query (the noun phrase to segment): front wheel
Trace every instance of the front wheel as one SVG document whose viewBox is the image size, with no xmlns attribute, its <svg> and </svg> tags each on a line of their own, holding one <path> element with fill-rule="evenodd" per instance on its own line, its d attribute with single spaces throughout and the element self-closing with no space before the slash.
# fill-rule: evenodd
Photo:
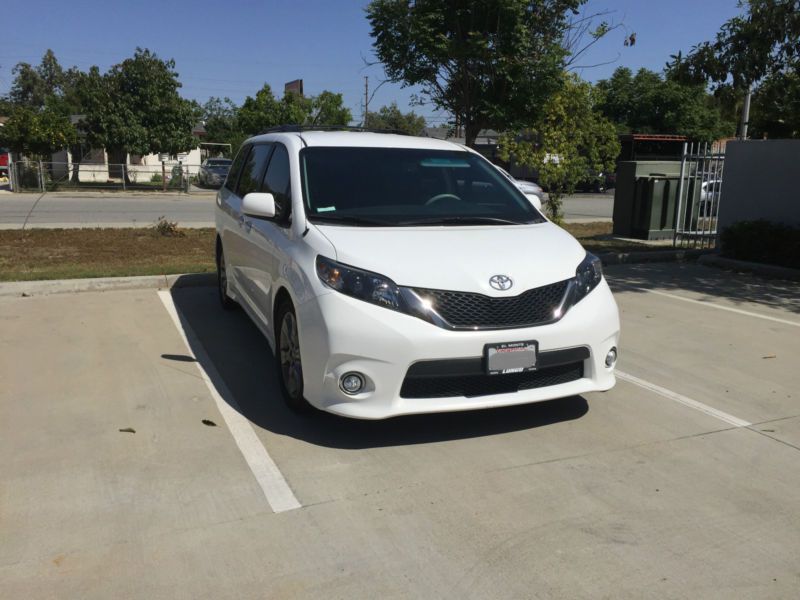
<svg viewBox="0 0 800 600">
<path fill-rule="evenodd" d="M 282 303 L 277 312 L 276 319 L 276 357 L 280 386 L 283 398 L 290 409 L 297 412 L 307 412 L 311 407 L 303 395 L 304 385 L 297 316 L 291 302 L 287 300 Z"/>
</svg>

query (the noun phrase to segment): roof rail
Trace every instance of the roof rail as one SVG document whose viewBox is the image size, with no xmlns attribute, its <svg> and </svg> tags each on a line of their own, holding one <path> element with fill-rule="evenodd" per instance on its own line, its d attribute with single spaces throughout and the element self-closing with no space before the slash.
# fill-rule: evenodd
<svg viewBox="0 0 800 600">
<path fill-rule="evenodd" d="M 270 133 L 287 132 L 322 131 L 337 131 L 360 132 L 366 132 L 388 134 L 410 135 L 406 132 L 395 129 L 367 128 L 366 127 L 319 125 L 305 125 L 289 124 L 270 127 L 261 131 L 258 135 Z"/>
</svg>

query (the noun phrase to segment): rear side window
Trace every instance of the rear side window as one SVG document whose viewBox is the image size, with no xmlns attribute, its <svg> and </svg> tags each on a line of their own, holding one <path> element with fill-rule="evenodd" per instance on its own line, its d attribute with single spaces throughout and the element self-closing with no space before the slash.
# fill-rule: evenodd
<svg viewBox="0 0 800 600">
<path fill-rule="evenodd" d="M 254 145 L 243 166 L 236 191 L 237 195 L 243 198 L 246 194 L 259 191 L 260 186 L 269 155 L 272 148 L 272 144 L 259 144 Z"/>
<path fill-rule="evenodd" d="M 275 201 L 276 209 L 276 213 L 279 217 L 279 221 L 285 220 L 289 216 L 291 207 L 290 196 L 290 166 L 288 153 L 284 146 L 276 143 L 274 152 L 269 164 L 264 180 L 264 191 L 273 194 Z"/>
<path fill-rule="evenodd" d="M 233 192 L 235 191 L 236 187 L 242 167 L 250 149 L 250 145 L 243 145 L 241 148 L 235 158 L 229 171 L 225 182 L 224 187 Z"/>
</svg>

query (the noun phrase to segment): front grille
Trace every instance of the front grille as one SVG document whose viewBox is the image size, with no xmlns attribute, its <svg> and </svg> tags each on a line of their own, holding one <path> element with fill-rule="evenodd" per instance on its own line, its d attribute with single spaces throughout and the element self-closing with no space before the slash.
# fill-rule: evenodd
<svg viewBox="0 0 800 600">
<path fill-rule="evenodd" d="M 492 297 L 476 293 L 429 289 L 414 289 L 418 295 L 431 301 L 433 309 L 452 327 L 458 329 L 494 329 L 524 327 L 548 323 L 556 319 L 555 311 L 561 304 L 569 283 L 569 279 L 559 282 L 528 290 L 514 297 Z"/>
<path fill-rule="evenodd" d="M 583 361 L 520 373 L 496 375 L 483 374 L 452 376 L 406 376 L 400 392 L 400 397 L 409 398 L 475 397 L 498 394 L 512 393 L 524 390 L 558 385 L 581 379 L 584 372 Z"/>
</svg>

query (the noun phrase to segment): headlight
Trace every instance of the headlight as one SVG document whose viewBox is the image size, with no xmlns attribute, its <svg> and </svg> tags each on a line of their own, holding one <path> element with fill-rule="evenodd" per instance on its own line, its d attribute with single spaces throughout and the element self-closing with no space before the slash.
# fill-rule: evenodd
<svg viewBox="0 0 800 600">
<path fill-rule="evenodd" d="M 398 286 L 391 280 L 381 275 L 341 264 L 325 257 L 318 256 L 316 262 L 316 271 L 321 281 L 328 286 L 341 293 L 390 309 L 405 312 L 405 306 Z"/>
<path fill-rule="evenodd" d="M 576 273 L 574 281 L 574 288 L 572 302 L 574 304 L 578 302 L 591 292 L 600 282 L 603 276 L 601 260 L 593 254 L 587 253 L 586 256 L 576 269 Z"/>
</svg>

